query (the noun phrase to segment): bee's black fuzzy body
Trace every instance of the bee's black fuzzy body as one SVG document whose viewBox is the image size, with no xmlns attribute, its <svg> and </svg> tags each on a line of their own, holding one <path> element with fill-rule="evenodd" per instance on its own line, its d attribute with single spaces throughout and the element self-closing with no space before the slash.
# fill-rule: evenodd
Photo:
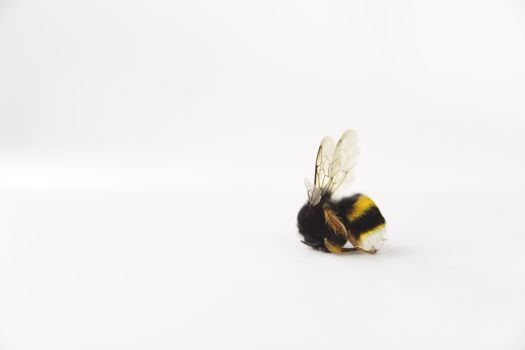
<svg viewBox="0 0 525 350">
<path fill-rule="evenodd" d="M 362 194 L 357 194 L 334 201 L 329 193 L 322 197 L 320 202 L 316 206 L 311 205 L 307 202 L 299 211 L 297 219 L 297 224 L 299 232 L 304 238 L 303 242 L 313 248 L 327 252 L 328 250 L 324 243 L 326 239 L 338 246 L 343 246 L 348 240 L 359 248 L 364 247 L 365 252 L 370 246 L 369 238 L 381 233 L 381 240 L 385 224 L 385 220 L 375 203 L 368 197 Z M 336 233 L 326 220 L 325 210 L 329 209 L 333 211 L 346 229 L 347 233 L 350 237 L 345 237 Z M 370 251 L 376 250 L 373 246 Z"/>
<path fill-rule="evenodd" d="M 324 206 L 328 204 L 331 208 L 334 204 L 328 194 L 321 199 L 320 203 L 315 206 L 311 206 L 307 202 L 299 211 L 297 219 L 297 224 L 299 232 L 303 237 L 303 243 L 312 247 L 326 252 L 327 250 L 323 242 L 325 238 L 337 243 L 342 246 L 346 243 L 346 239 L 341 236 L 336 234 L 327 224 L 324 217 Z"/>
</svg>

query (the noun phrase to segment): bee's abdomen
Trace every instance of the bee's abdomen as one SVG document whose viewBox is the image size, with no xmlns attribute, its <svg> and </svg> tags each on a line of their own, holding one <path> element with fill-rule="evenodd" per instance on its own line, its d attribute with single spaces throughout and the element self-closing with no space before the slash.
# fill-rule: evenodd
<svg viewBox="0 0 525 350">
<path fill-rule="evenodd" d="M 345 224 L 348 226 L 349 232 L 354 238 L 358 246 L 367 250 L 372 249 L 378 249 L 384 238 L 385 224 L 385 220 L 376 204 L 367 196 L 362 194 L 356 194 L 356 195 L 343 199 L 339 203 L 339 214 L 345 218 Z"/>
</svg>

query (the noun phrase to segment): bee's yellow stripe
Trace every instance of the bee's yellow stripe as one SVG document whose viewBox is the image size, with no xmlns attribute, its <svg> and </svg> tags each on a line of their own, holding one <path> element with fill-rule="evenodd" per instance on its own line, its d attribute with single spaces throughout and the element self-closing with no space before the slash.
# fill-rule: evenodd
<svg viewBox="0 0 525 350">
<path fill-rule="evenodd" d="M 353 221 L 363 215 L 366 211 L 375 206 L 375 203 L 368 197 L 364 195 L 361 195 L 354 204 L 351 210 L 348 214 L 347 217 L 349 221 Z"/>
<path fill-rule="evenodd" d="M 359 237 L 358 243 L 361 244 L 364 240 L 385 228 L 385 224 L 381 224 L 365 232 L 361 233 L 361 234 Z"/>
</svg>

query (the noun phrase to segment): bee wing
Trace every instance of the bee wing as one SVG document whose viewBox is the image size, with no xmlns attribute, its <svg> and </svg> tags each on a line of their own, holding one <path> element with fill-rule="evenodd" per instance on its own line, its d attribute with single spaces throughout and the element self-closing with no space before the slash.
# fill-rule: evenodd
<svg viewBox="0 0 525 350">
<path fill-rule="evenodd" d="M 322 196 L 321 189 L 315 185 L 307 178 L 305 178 L 304 182 L 307 189 L 308 195 L 308 200 L 311 205 L 314 206 L 318 204 Z"/>
<path fill-rule="evenodd" d="M 354 172 L 357 162 L 359 154 L 359 150 L 356 131 L 349 129 L 340 138 L 335 149 L 333 157 L 331 161 L 329 170 L 330 180 L 328 191 L 332 193 L 334 192 L 343 185 L 347 185 L 353 181 L 354 177 Z"/>
<path fill-rule="evenodd" d="M 309 180 L 304 181 L 308 191 L 309 204 L 314 205 L 318 204 L 324 194 L 334 192 L 344 184 L 350 183 L 353 178 L 352 174 L 356 164 L 359 153 L 359 149 L 357 143 L 357 136 L 354 130 L 347 130 L 341 137 L 336 146 L 332 137 L 324 137 L 319 147 L 316 159 L 314 182 L 313 186 Z"/>
<path fill-rule="evenodd" d="M 319 147 L 316 159 L 315 176 L 314 181 L 314 185 L 320 189 L 323 194 L 327 191 L 330 186 L 331 180 L 331 165 L 334 157 L 335 145 L 333 138 L 327 136 L 323 138 Z"/>
<path fill-rule="evenodd" d="M 330 175 L 330 169 L 333 157 L 334 157 L 335 145 L 334 140 L 330 137 L 325 137 L 321 142 L 318 151 L 316 159 L 314 179 L 313 185 L 309 179 L 305 179 L 305 183 L 308 193 L 308 198 L 310 205 L 315 206 L 320 202 L 322 195 L 328 191 L 331 182 Z"/>
</svg>

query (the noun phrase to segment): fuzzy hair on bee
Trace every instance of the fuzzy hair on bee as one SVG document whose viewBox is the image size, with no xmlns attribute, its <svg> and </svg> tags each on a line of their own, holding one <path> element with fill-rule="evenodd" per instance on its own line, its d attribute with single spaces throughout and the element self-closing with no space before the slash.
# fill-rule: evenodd
<svg viewBox="0 0 525 350">
<path fill-rule="evenodd" d="M 330 137 L 323 138 L 316 157 L 314 184 L 306 178 L 305 183 L 307 188 L 308 200 L 299 211 L 297 218 L 297 225 L 299 232 L 303 237 L 302 243 L 321 251 L 338 254 L 356 250 L 371 254 L 375 253 L 380 249 L 385 238 L 386 222 L 376 204 L 367 196 L 360 193 L 334 200 L 334 193 L 339 189 L 351 183 L 359 152 L 356 133 L 352 130 L 347 130 L 341 137 L 337 143 Z"/>
</svg>

